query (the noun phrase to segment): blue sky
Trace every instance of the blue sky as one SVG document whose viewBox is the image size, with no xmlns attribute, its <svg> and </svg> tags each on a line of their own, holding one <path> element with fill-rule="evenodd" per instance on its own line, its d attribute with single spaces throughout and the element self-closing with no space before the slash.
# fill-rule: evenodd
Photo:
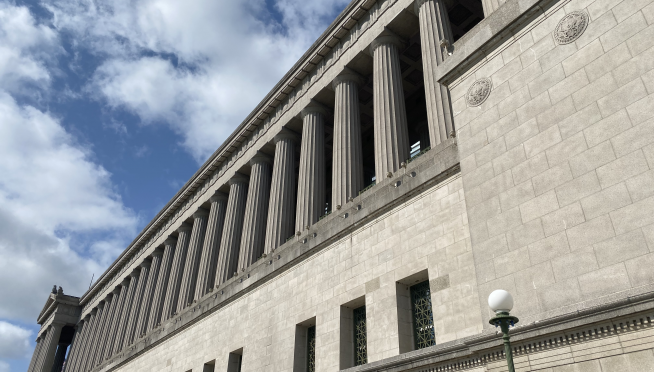
<svg viewBox="0 0 654 372">
<path fill-rule="evenodd" d="M 93 275 L 98 276 L 167 202 L 317 38 L 347 4 L 349 0 L 217 0 L 72 0 L 14 1 L 0 0 L 0 257 L 0 298 L 11 299 L 0 303 L 0 372 L 27 370 L 38 326 L 34 322 L 53 284 L 61 285 L 67 294 L 82 295 Z"/>
</svg>

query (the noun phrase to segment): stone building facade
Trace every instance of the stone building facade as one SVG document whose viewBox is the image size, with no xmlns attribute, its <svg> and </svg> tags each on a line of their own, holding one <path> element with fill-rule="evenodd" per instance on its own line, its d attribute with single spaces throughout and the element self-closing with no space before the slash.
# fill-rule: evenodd
<svg viewBox="0 0 654 372">
<path fill-rule="evenodd" d="M 173 372 L 246 371 L 507 371 L 505 356 L 486 301 L 491 290 L 504 289 L 513 293 L 519 324 L 511 330 L 517 371 L 654 371 L 654 1 L 643 0 L 354 0 L 226 141 L 86 293 L 77 298 L 54 289 L 38 319 L 41 329 L 29 371 L 169 371 Z"/>
</svg>

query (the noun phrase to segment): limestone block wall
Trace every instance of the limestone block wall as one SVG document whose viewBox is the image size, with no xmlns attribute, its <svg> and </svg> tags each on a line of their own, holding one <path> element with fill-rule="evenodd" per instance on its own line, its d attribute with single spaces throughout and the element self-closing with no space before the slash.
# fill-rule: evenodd
<svg viewBox="0 0 654 372">
<path fill-rule="evenodd" d="M 437 342 L 443 342 L 480 333 L 482 327 L 463 187 L 461 175 L 455 175 L 401 204 L 265 284 L 142 354 L 118 369 L 122 372 L 135 371 L 202 371 L 204 363 L 215 360 L 217 372 L 227 370 L 229 353 L 242 348 L 243 358 L 242 371 L 292 371 L 293 367 L 296 326 L 315 318 L 316 332 L 316 366 L 319 371 L 339 371 L 341 305 L 364 297 L 367 311 L 368 347 L 368 362 L 399 355 L 396 282 L 426 271 L 431 284 Z"/>
<path fill-rule="evenodd" d="M 479 296 L 485 328 L 490 315 L 485 301 L 493 289 L 503 288 L 515 294 L 515 312 L 526 322 L 574 311 L 582 301 L 600 303 L 609 297 L 614 299 L 637 293 L 654 282 L 654 128 L 654 5 L 648 0 L 574 0 L 554 2 L 533 12 L 528 21 L 508 32 L 506 40 L 486 51 L 484 59 L 450 84 L 459 147 Z M 574 11 L 584 11 L 590 21 L 580 38 L 568 44 L 558 44 L 552 34 L 561 18 Z M 467 100 L 468 90 L 475 81 L 485 78 L 492 80 L 492 92 L 481 105 L 472 107 Z"/>
</svg>

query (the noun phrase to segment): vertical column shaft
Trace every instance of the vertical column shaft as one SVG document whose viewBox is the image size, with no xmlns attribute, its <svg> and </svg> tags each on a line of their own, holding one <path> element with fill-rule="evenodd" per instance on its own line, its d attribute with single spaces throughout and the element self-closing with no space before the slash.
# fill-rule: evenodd
<svg viewBox="0 0 654 372">
<path fill-rule="evenodd" d="M 375 167 L 377 183 L 381 182 L 389 172 L 394 172 L 398 170 L 402 162 L 406 161 L 410 154 L 406 113 L 399 56 L 399 52 L 402 42 L 399 38 L 393 35 L 381 36 L 374 40 L 371 46 L 371 52 L 373 56 L 373 65 L 374 123 L 375 153 Z"/>
<path fill-rule="evenodd" d="M 168 319 L 177 313 L 177 304 L 179 297 L 182 276 L 186 261 L 192 226 L 184 222 L 177 230 L 179 233 L 177 243 L 170 274 L 167 293 L 164 303 L 161 319 L 162 322 Z"/>
<path fill-rule="evenodd" d="M 193 214 L 194 219 L 186 261 L 185 268 L 183 272 L 179 298 L 177 306 L 177 312 L 180 312 L 194 301 L 195 291 L 203 243 L 204 242 L 209 212 L 204 209 L 200 209 Z"/>
<path fill-rule="evenodd" d="M 65 343 L 62 343 L 58 344 L 53 363 L 52 367 L 50 371 L 51 372 L 61 372 L 62 370 L 63 364 L 65 360 L 67 350 L 69 346 L 70 345 Z"/>
<path fill-rule="evenodd" d="M 326 201 L 325 196 L 325 137 L 324 124 L 327 111 L 322 107 L 315 105 L 311 105 L 302 110 L 301 114 L 303 121 L 300 162 L 298 181 L 296 216 L 295 231 L 301 232 L 318 221 L 319 217 L 323 215 Z"/>
<path fill-rule="evenodd" d="M 64 324 L 56 323 L 51 323 L 46 340 L 47 341 L 44 345 L 43 360 L 43 364 L 40 372 L 50 372 L 54 364 L 57 348 L 58 348 L 59 340 Z"/>
<path fill-rule="evenodd" d="M 75 372 L 83 372 L 86 362 L 89 358 L 89 355 L 94 333 L 97 327 L 97 314 L 99 310 L 96 306 L 96 308 L 92 309 L 88 322 L 85 326 L 85 331 L 84 342 L 80 348 L 80 352 L 79 356 L 76 361 L 73 370 Z"/>
<path fill-rule="evenodd" d="M 37 337 L 36 342 L 35 348 L 33 352 L 33 353 L 27 372 L 33 372 L 35 363 L 38 358 L 39 353 L 43 345 L 41 341 L 41 337 Z"/>
<path fill-rule="evenodd" d="M 80 370 L 85 372 L 91 369 L 94 365 L 94 361 L 96 358 L 97 354 L 102 354 L 97 350 L 103 348 L 106 340 L 105 333 L 106 335 L 107 330 L 105 326 L 105 320 L 110 312 L 111 304 L 114 300 L 117 300 L 116 293 L 119 293 L 119 287 L 113 291 L 114 292 L 105 298 L 104 303 L 100 303 L 98 306 L 98 310 L 96 314 L 96 319 L 92 336 L 89 342 L 89 347 L 87 351 L 87 355 Z"/>
<path fill-rule="evenodd" d="M 344 205 L 350 197 L 355 198 L 363 187 L 363 170 L 361 128 L 358 92 L 358 87 L 364 80 L 354 73 L 346 73 L 337 77 L 332 84 L 335 92 L 334 126 L 333 143 L 332 180 L 332 211 L 339 205 Z"/>
<path fill-rule="evenodd" d="M 145 334 L 160 324 L 165 318 L 162 319 L 162 315 L 165 301 L 167 296 L 170 273 L 173 264 L 173 260 L 177 243 L 177 238 L 169 237 L 164 243 L 164 251 L 161 263 L 155 291 L 152 303 L 152 307 L 148 322 L 147 328 Z"/>
<path fill-rule="evenodd" d="M 441 40 L 446 40 L 450 43 L 454 42 L 446 8 L 443 0 L 417 0 L 415 4 L 415 10 L 419 17 L 422 58 L 429 133 L 431 146 L 435 146 L 441 143 L 448 137 L 454 128 L 449 89 L 445 86 L 439 83 L 435 76 L 437 66 L 443 63 L 447 57 L 447 53 L 441 45 Z"/>
<path fill-rule="evenodd" d="M 216 270 L 224 225 L 228 196 L 221 192 L 216 192 L 210 199 L 211 205 L 207 225 L 198 274 L 198 282 L 196 286 L 196 291 L 195 298 L 199 299 L 211 290 L 215 286 Z"/>
<path fill-rule="evenodd" d="M 43 344 L 39 351 L 39 354 L 35 363 L 34 370 L 36 372 L 41 372 L 43 369 L 45 354 L 47 353 L 49 342 L 50 337 L 51 339 L 52 333 L 50 327 L 48 327 L 45 332 L 41 335 Z"/>
<path fill-rule="evenodd" d="M 231 278 L 238 269 L 238 258 L 244 218 L 248 184 L 247 178 L 237 175 L 230 179 L 229 183 L 230 187 L 229 196 L 226 211 L 225 224 L 221 241 L 221 245 L 217 267 L 217 271 L 215 283 L 219 285 Z"/>
<path fill-rule="evenodd" d="M 138 320 L 135 329 L 133 339 L 129 342 L 130 345 L 137 339 L 143 336 L 147 331 L 147 327 L 151 311 L 153 307 L 153 300 L 155 296 L 155 292 L 160 271 L 163 254 L 163 250 L 157 248 L 151 256 L 151 261 L 150 270 L 144 292 L 142 304 L 139 311 Z"/>
<path fill-rule="evenodd" d="M 131 277 L 125 279 L 120 283 L 121 287 L 120 292 L 115 295 L 112 304 L 106 328 L 107 331 L 106 336 L 106 340 L 103 353 L 99 353 L 100 358 L 95 361 L 95 365 L 101 364 L 105 360 L 110 358 L 113 354 L 115 342 L 118 336 L 125 305 L 128 299 L 131 281 Z"/>
<path fill-rule="evenodd" d="M 128 314 L 128 318 L 123 343 L 119 346 L 119 350 L 131 344 L 133 339 L 144 296 L 145 289 L 147 285 L 151 263 L 151 260 L 145 260 L 140 266 L 140 271 L 135 288 L 132 302 Z"/>
<path fill-rule="evenodd" d="M 110 356 L 122 350 L 126 330 L 128 325 L 131 309 L 133 305 L 135 297 L 135 293 L 138 286 L 141 272 L 141 268 L 136 268 L 130 275 L 130 281 L 128 289 L 118 317 L 117 318 L 117 327 L 116 336 Z"/>
<path fill-rule="evenodd" d="M 86 343 L 85 339 L 88 333 L 90 314 L 83 319 L 78 323 L 76 332 L 77 332 L 72 343 L 72 347 L 66 362 L 66 371 L 70 372 L 74 372 L 82 353 L 84 344 Z"/>
<path fill-rule="evenodd" d="M 251 168 L 250 180 L 245 211 L 245 215 L 241 243 L 238 268 L 246 268 L 258 259 L 264 252 L 266 225 L 270 195 L 272 164 L 272 158 L 262 154 L 258 154 L 250 160 Z"/>
<path fill-rule="evenodd" d="M 269 204 L 265 242 L 265 252 L 269 253 L 281 245 L 293 234 L 296 199 L 295 150 L 295 144 L 297 137 L 293 132 L 283 129 L 275 138 L 275 153 Z"/>
</svg>

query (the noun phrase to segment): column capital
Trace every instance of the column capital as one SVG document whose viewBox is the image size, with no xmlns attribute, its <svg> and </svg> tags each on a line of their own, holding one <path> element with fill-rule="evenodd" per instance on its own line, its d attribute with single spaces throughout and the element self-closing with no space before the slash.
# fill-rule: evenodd
<svg viewBox="0 0 654 372">
<path fill-rule="evenodd" d="M 193 218 L 197 218 L 206 217 L 209 215 L 209 211 L 203 208 L 199 208 L 193 215 Z"/>
<path fill-rule="evenodd" d="M 139 267 L 144 268 L 148 268 L 150 267 L 152 262 L 150 258 L 147 258 L 143 260 L 139 266 Z"/>
<path fill-rule="evenodd" d="M 255 154 L 255 156 L 250 159 L 249 163 L 250 165 L 254 165 L 258 163 L 266 163 L 272 165 L 273 163 L 273 158 L 259 151 Z"/>
<path fill-rule="evenodd" d="M 323 116 L 327 116 L 329 112 L 329 110 L 321 104 L 318 103 L 314 101 L 311 101 L 303 110 L 302 108 L 300 115 L 303 120 L 305 116 L 309 114 L 314 113 L 322 114 Z"/>
<path fill-rule="evenodd" d="M 159 257 L 163 256 L 164 252 L 164 251 L 161 247 L 157 247 L 151 255 L 153 257 Z"/>
<path fill-rule="evenodd" d="M 421 6 L 428 1 L 434 1 L 432 0 L 416 0 L 414 3 L 414 11 L 416 15 L 419 15 L 420 9 Z"/>
<path fill-rule="evenodd" d="M 175 246 L 177 242 L 177 238 L 172 236 L 170 236 L 164 241 L 164 245 L 170 245 Z"/>
<path fill-rule="evenodd" d="M 181 224 L 180 227 L 179 227 L 175 230 L 180 233 L 183 232 L 187 232 L 192 230 L 192 225 L 188 223 L 185 222 Z"/>
<path fill-rule="evenodd" d="M 123 287 L 128 285 L 130 281 L 130 279 L 131 278 L 127 277 L 121 281 L 120 286 L 124 286 Z"/>
<path fill-rule="evenodd" d="M 293 142 L 297 142 L 299 139 L 298 135 L 294 132 L 285 128 L 282 128 L 280 132 L 274 137 L 274 142 L 275 144 L 281 140 L 285 139 L 289 139 L 293 141 Z"/>
<path fill-rule="evenodd" d="M 342 82 L 353 82 L 359 86 L 365 84 L 366 80 L 363 76 L 348 68 L 345 68 L 332 82 L 332 88 L 334 89 Z"/>
<path fill-rule="evenodd" d="M 211 195 L 210 202 L 212 203 L 220 201 L 227 201 L 228 199 L 228 195 L 220 191 L 216 191 L 212 197 Z"/>
<path fill-rule="evenodd" d="M 130 277 L 137 277 L 139 274 L 140 276 L 141 266 L 140 264 L 138 267 L 134 268 L 130 274 Z"/>
<path fill-rule="evenodd" d="M 372 42 L 370 46 L 370 53 L 374 55 L 375 49 L 380 45 L 390 44 L 394 45 L 398 47 L 398 49 L 402 49 L 405 43 L 403 39 L 391 32 L 387 30 L 379 36 L 374 40 Z"/>
<path fill-rule="evenodd" d="M 245 183 L 245 184 L 249 183 L 249 178 L 237 172 L 229 179 L 228 183 L 230 186 L 234 184 L 241 183 Z"/>
<path fill-rule="evenodd" d="M 90 315 L 96 315 L 99 307 L 99 305 L 95 307 L 91 310 Z"/>
</svg>

